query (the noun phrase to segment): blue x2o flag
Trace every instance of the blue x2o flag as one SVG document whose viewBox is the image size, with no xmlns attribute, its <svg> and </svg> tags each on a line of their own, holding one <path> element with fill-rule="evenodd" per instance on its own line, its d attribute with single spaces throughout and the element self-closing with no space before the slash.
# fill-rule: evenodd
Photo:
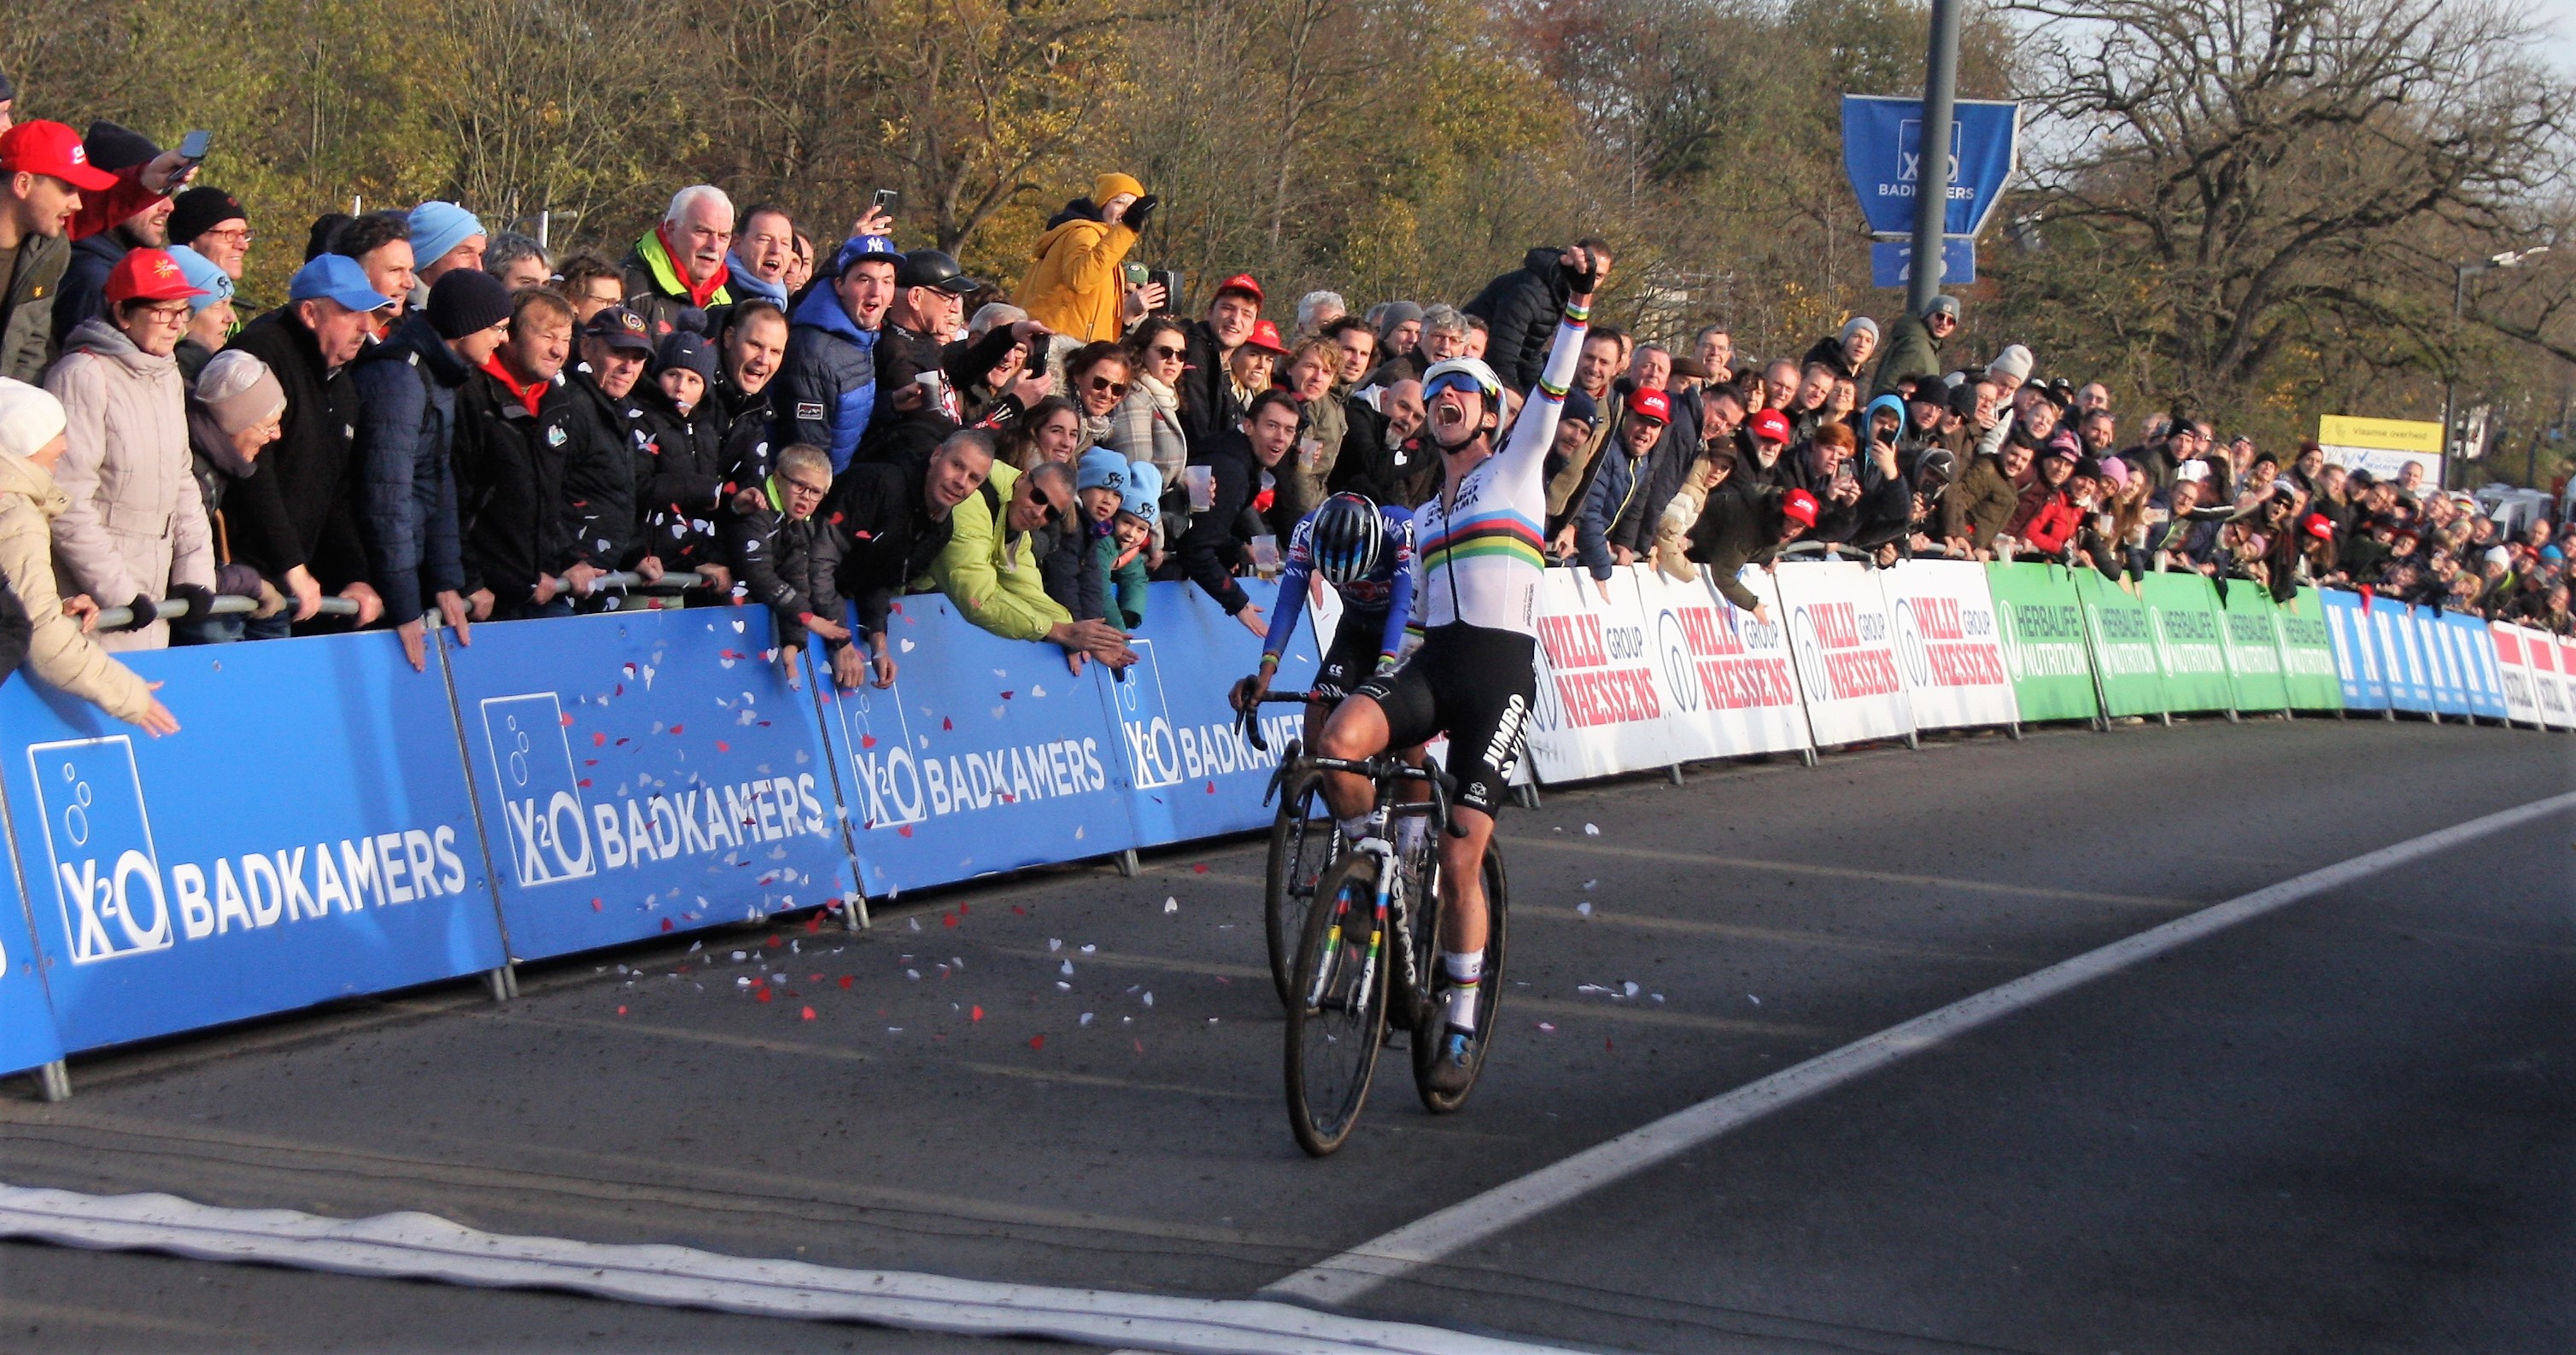
<svg viewBox="0 0 2576 1355">
<path fill-rule="evenodd" d="M 1846 170 L 1873 234 L 1908 235 L 1913 226 L 1917 185 L 1924 169 L 1922 105 L 1920 99 L 1846 95 L 1842 101 Z M 1944 234 L 1971 237 L 1979 232 L 2001 198 L 2015 170 L 2019 104 L 2011 101 L 1956 101 L 1947 178 L 1949 199 Z"/>
</svg>

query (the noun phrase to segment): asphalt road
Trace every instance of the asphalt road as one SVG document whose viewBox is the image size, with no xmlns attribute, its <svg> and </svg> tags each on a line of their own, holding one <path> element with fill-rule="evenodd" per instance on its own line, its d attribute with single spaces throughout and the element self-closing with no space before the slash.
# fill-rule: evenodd
<svg viewBox="0 0 2576 1355">
<path fill-rule="evenodd" d="M 74 1101 L 0 1097 L 0 1181 L 354 1217 L 415 1208 L 487 1230 L 1047 1284 L 1232 1297 L 1663 1115 L 1937 1007 L 2211 904 L 2412 836 L 2576 788 L 2576 742 L 2529 732 L 2354 720 L 1929 739 L 1924 748 L 1695 770 L 1681 789 L 1644 779 L 1557 794 L 1504 820 L 1514 900 L 1512 958 L 1493 1064 L 1464 1114 L 1427 1117 L 1394 1060 L 1352 1145 L 1323 1163 L 1296 1150 L 1280 1104 L 1278 1019 L 1259 935 L 1257 842 L 1149 856 L 1144 879 L 1077 867 L 896 902 L 869 933 L 745 930 L 527 973 L 513 1004 L 442 989 L 74 1064 Z M 2564 1351 L 2576 1343 L 2576 814 L 2562 814 L 2318 896 L 2035 1007 L 1731 1134 L 1366 1297 L 1353 1310 L 1581 1347 L 1657 1351 Z M 1006 1343 L 0 1243 L 0 1348 L 29 1351 L 1003 1349 Z"/>
</svg>

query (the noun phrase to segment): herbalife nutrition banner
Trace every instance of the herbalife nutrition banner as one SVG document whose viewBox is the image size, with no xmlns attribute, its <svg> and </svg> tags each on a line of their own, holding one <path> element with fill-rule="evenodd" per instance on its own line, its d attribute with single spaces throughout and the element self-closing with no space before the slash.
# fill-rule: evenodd
<svg viewBox="0 0 2576 1355">
<path fill-rule="evenodd" d="M 2303 586 L 2289 605 L 2275 610 L 2275 621 L 2280 634 L 2283 677 L 2291 708 L 2299 710 L 2342 710 L 2343 693 L 2321 597 L 2316 588 Z"/>
<path fill-rule="evenodd" d="M 2289 701 L 2281 670 L 2280 640 L 2273 621 L 2274 608 L 2266 589 L 2248 579 L 2224 581 L 2221 634 L 2239 710 L 2274 711 L 2288 709 Z"/>
<path fill-rule="evenodd" d="M 2086 635 L 2106 716 L 2121 717 L 2159 714 L 2167 710 L 2154 630 L 2142 599 L 2093 570 L 2076 572 L 2074 583 L 2085 612 Z"/>
<path fill-rule="evenodd" d="M 2099 710 L 2087 653 L 2084 622 L 2073 573 L 2062 566 L 2038 563 L 1987 565 L 1988 581 L 1995 603 L 2006 667 L 2012 679 L 2021 719 L 2026 722 L 2095 718 Z"/>
<path fill-rule="evenodd" d="M 2176 712 L 2234 710 L 2234 697 L 2214 593 L 2208 579 L 2195 573 L 2163 572 L 2145 575 L 2142 581 L 2142 596 L 2156 637 L 2168 711 Z"/>
</svg>

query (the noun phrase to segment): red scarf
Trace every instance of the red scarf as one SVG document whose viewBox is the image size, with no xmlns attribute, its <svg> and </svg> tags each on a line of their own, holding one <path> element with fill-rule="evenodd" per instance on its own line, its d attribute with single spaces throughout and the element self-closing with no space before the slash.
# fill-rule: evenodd
<svg viewBox="0 0 2576 1355">
<path fill-rule="evenodd" d="M 513 376 L 501 360 L 497 351 L 483 363 L 481 370 L 491 376 L 522 403 L 532 417 L 538 415 L 545 390 L 550 383 L 542 380 L 524 386 Z"/>
<path fill-rule="evenodd" d="M 705 309 L 714 293 L 724 288 L 729 278 L 729 265 L 720 259 L 709 278 L 702 282 L 691 280 L 683 253 L 675 248 L 667 235 L 667 221 L 655 227 L 654 235 L 661 244 L 674 272 L 688 290 L 692 304 L 701 310 Z"/>
</svg>

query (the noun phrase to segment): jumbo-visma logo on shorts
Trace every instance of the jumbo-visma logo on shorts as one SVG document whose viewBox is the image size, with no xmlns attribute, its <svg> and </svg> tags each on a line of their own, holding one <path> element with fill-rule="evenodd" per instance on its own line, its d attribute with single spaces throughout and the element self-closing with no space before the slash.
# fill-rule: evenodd
<svg viewBox="0 0 2576 1355">
<path fill-rule="evenodd" d="M 178 943 L 311 921 L 461 893 L 469 882 L 452 825 L 413 828 L 169 865 L 162 865 L 130 739 L 118 735 L 31 745 L 26 752 L 44 827 L 53 887 L 70 961 L 76 965 L 168 950 Z"/>
</svg>

